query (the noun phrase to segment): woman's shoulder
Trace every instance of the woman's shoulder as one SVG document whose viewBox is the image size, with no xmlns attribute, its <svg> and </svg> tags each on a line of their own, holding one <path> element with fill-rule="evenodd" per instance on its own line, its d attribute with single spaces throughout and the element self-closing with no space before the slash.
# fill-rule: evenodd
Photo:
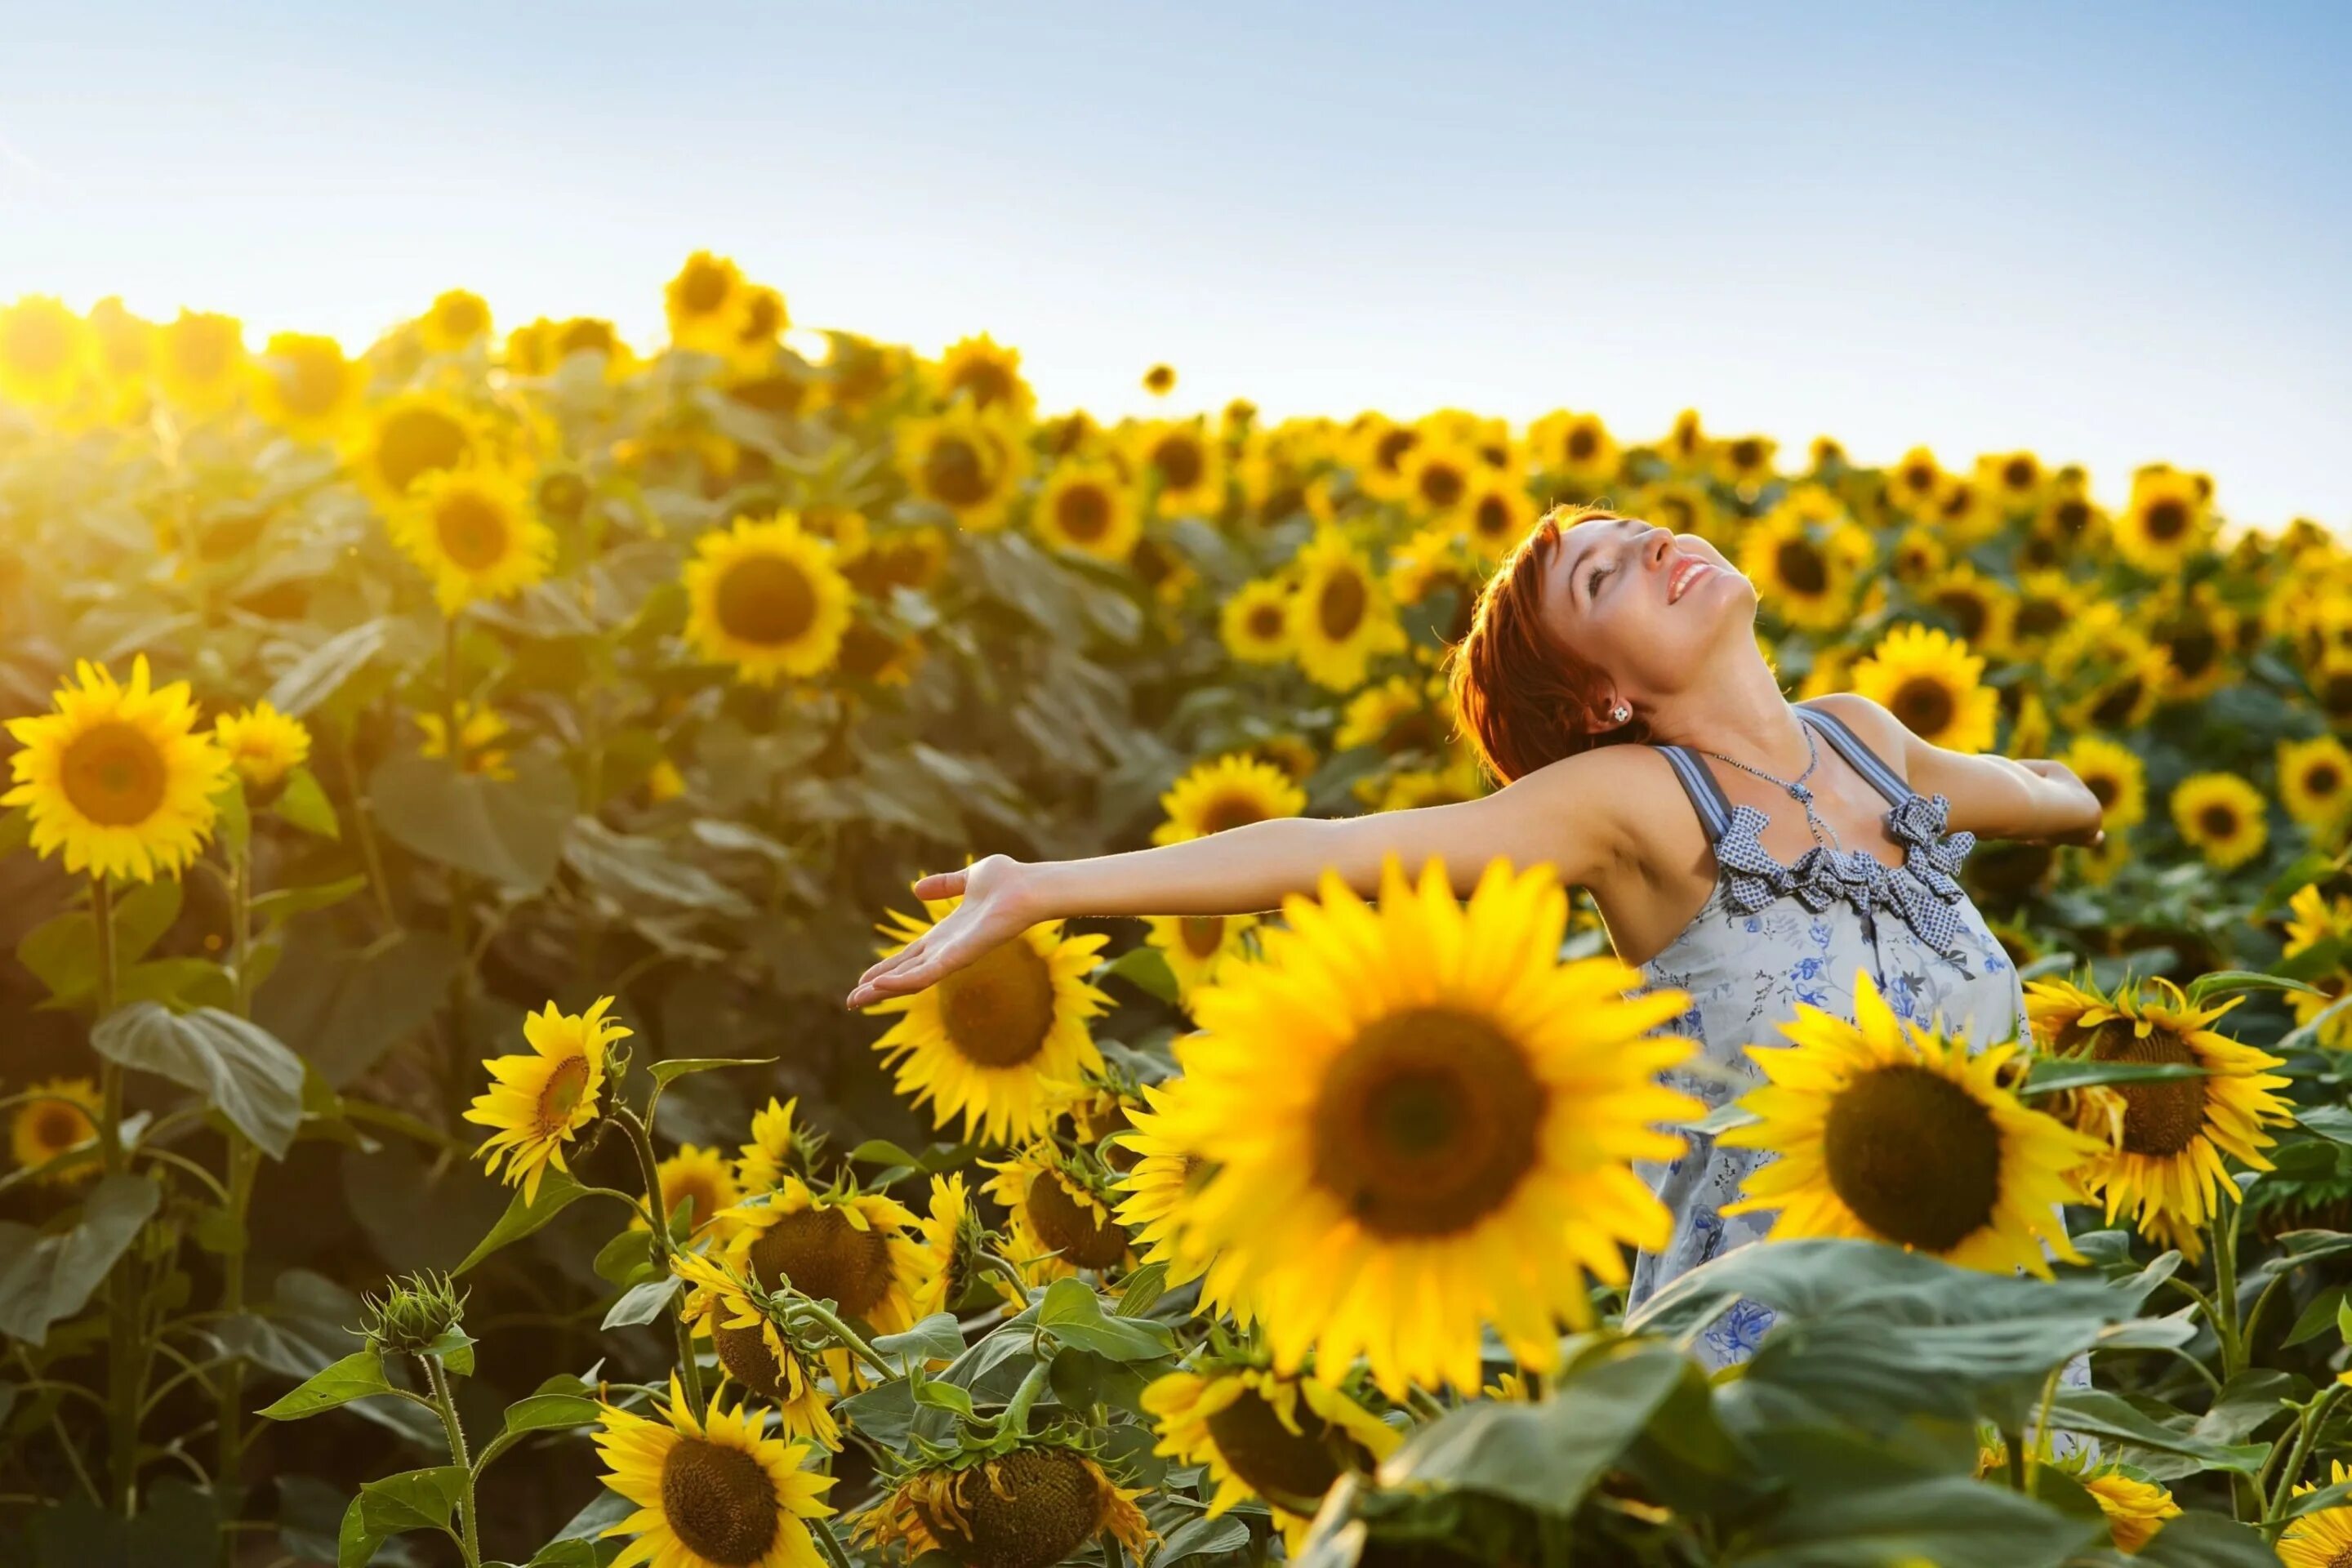
<svg viewBox="0 0 2352 1568">
<path fill-rule="evenodd" d="M 1888 768 L 1907 783 L 1906 751 L 1910 732 L 1890 710 L 1874 700 L 1856 692 L 1835 692 L 1807 699 L 1797 704 L 1842 721 Z"/>
</svg>

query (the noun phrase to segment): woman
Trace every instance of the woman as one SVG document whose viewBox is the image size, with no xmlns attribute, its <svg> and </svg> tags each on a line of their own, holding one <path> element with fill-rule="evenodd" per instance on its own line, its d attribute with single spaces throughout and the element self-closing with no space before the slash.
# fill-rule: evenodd
<svg viewBox="0 0 2352 1568">
<path fill-rule="evenodd" d="M 1490 576 L 1449 672 L 1458 714 L 1502 788 L 1478 800 L 1345 819 L 1270 819 L 1163 847 L 1037 865 L 997 856 L 918 882 L 917 895 L 963 901 L 919 941 L 868 969 L 847 999 L 853 1008 L 929 985 L 1035 922 L 1068 915 L 1234 914 L 1275 910 L 1286 893 L 1311 893 L 1327 866 L 1365 897 L 1376 892 L 1383 856 L 1399 853 L 1409 873 L 1434 855 L 1465 898 L 1490 858 L 1543 863 L 1593 895 L 1617 953 L 1654 985 L 1687 990 L 1693 1005 L 1669 1029 L 1701 1041 L 1706 1065 L 1676 1085 L 1716 1105 L 1759 1079 L 1745 1047 L 1775 1043 L 1800 1000 L 1852 1017 L 1853 976 L 1864 969 L 1900 1016 L 1943 1021 L 1984 1045 L 2026 1030 L 2021 984 L 1955 875 L 1977 836 L 2096 845 L 2100 802 L 2063 763 L 1956 753 L 1917 739 L 1879 703 L 1852 693 L 1788 703 L 1755 641 L 1756 587 L 1706 541 L 1602 510 L 1554 509 Z M 1759 1156 L 1694 1137 L 1686 1155 L 1645 1173 L 1676 1217 L 1669 1248 L 1637 1259 L 1631 1300 L 1769 1226 L 1766 1217 L 1719 1215 Z M 1736 1312 L 1717 1326 L 1716 1361 L 1745 1353 L 1762 1321 Z"/>
</svg>

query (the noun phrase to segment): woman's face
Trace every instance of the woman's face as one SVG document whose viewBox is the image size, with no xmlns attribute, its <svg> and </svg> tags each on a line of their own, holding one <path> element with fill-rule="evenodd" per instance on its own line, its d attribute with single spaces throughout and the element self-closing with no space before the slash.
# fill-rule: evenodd
<svg viewBox="0 0 2352 1568">
<path fill-rule="evenodd" d="M 1591 520 L 1562 531 L 1546 563 L 1542 599 L 1546 626 L 1561 645 L 1614 679 L 1619 700 L 1638 703 L 1693 684 L 1728 637 L 1752 638 L 1757 596 L 1752 584 L 1708 542 L 1636 520 Z"/>
</svg>

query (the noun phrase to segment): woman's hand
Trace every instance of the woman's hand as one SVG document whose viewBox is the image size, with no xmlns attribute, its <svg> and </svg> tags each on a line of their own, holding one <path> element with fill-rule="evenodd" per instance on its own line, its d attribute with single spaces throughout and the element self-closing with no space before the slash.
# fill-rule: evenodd
<svg viewBox="0 0 2352 1568">
<path fill-rule="evenodd" d="M 920 990 L 974 961 L 1037 923 L 1027 865 L 1002 854 L 988 856 L 962 869 L 925 876 L 911 889 L 919 898 L 934 900 L 961 896 L 961 902 L 933 927 L 899 952 L 869 966 L 847 997 L 845 1005 L 854 1010 L 887 998 Z"/>
</svg>

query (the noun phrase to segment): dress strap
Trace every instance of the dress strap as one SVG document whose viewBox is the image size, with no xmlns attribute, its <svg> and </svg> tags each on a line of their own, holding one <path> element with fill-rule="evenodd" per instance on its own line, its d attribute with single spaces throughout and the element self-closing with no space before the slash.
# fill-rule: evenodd
<svg viewBox="0 0 2352 1568">
<path fill-rule="evenodd" d="M 1718 784 L 1703 762 L 1687 748 L 1674 744 L 1657 744 L 1652 748 L 1664 756 L 1674 769 L 1695 808 L 1710 845 L 1717 844 L 1731 826 L 1733 807 Z"/>
<path fill-rule="evenodd" d="M 1794 705 L 1798 715 L 1825 736 L 1850 764 L 1890 801 L 1899 805 L 1911 798 L 1914 793 L 1905 779 L 1886 764 L 1848 725 L 1831 713 L 1800 703 Z"/>
</svg>

